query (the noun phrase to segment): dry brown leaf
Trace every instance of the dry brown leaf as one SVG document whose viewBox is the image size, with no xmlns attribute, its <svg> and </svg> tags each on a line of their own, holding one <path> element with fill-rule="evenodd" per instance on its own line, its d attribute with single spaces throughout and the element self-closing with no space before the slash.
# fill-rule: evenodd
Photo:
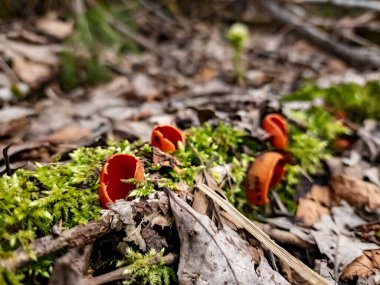
<svg viewBox="0 0 380 285">
<path fill-rule="evenodd" d="M 19 79 L 33 87 L 37 87 L 40 83 L 45 81 L 49 79 L 50 77 L 54 75 L 52 68 L 48 65 L 19 57 L 14 59 L 13 64 L 13 69 L 15 73 Z"/>
<path fill-rule="evenodd" d="M 36 23 L 36 27 L 39 31 L 43 33 L 54 37 L 58 39 L 62 40 L 69 36 L 72 33 L 73 29 L 73 22 L 68 22 L 62 21 L 57 19 L 57 15 L 52 13 L 49 13 L 45 18 L 41 19 Z"/>
<path fill-rule="evenodd" d="M 45 141 L 56 144 L 69 143 L 73 143 L 78 142 L 85 139 L 89 137 L 91 133 L 89 129 L 74 125 L 70 126 L 68 126 L 46 137 Z"/>
<path fill-rule="evenodd" d="M 301 223 L 305 226 L 309 227 L 313 225 L 323 214 L 329 214 L 329 209 L 323 206 L 317 202 L 308 199 L 300 198 L 296 214 L 297 220 L 301 221 Z"/>
<path fill-rule="evenodd" d="M 310 232 L 314 239 L 320 252 L 328 257 L 329 261 L 334 264 L 334 275 L 337 279 L 346 267 L 363 254 L 364 251 L 369 250 L 375 250 L 379 249 L 379 245 L 368 242 L 364 242 L 359 239 L 354 237 L 352 233 L 349 229 L 365 223 L 365 221 L 357 215 L 352 207 L 346 202 L 343 201 L 339 207 L 333 207 L 331 210 L 331 215 L 323 215 L 318 221 L 314 223 L 313 228 Z"/>
<path fill-rule="evenodd" d="M 217 72 L 214 68 L 206 66 L 203 68 L 195 75 L 194 80 L 197 83 L 203 83 L 209 81 L 213 79 L 217 76 Z"/>
<path fill-rule="evenodd" d="M 370 250 L 364 251 L 362 256 L 361 256 L 356 259 L 345 268 L 341 276 L 341 280 L 351 280 L 356 277 L 364 277 L 366 278 L 373 274 L 380 269 L 380 249 L 376 250 Z"/>
<path fill-rule="evenodd" d="M 336 204 L 333 200 L 332 194 L 330 188 L 325 186 L 313 185 L 310 192 L 306 195 L 306 198 L 312 200 L 321 204 L 329 208 L 335 205 Z"/>
<path fill-rule="evenodd" d="M 195 191 L 194 192 L 194 198 L 192 206 L 193 209 L 200 214 L 205 215 L 207 214 L 207 209 L 209 204 L 209 200 L 207 196 L 202 192 L 197 190 Z"/>
<path fill-rule="evenodd" d="M 135 95 L 140 99 L 149 100 L 154 98 L 158 96 L 160 92 L 156 82 L 153 78 L 146 75 L 142 73 L 137 73 L 139 74 L 136 74 L 132 81 L 133 90 Z"/>
<path fill-rule="evenodd" d="M 363 181 L 344 175 L 340 175 L 332 177 L 331 184 L 333 190 L 335 194 L 338 198 L 346 200 L 350 205 L 355 206 L 368 206 L 369 210 L 374 210 L 380 207 L 380 188 L 373 184 L 368 182 Z"/>
<path fill-rule="evenodd" d="M 42 45 L 43 44 L 47 44 L 48 41 L 46 37 L 42 36 L 32 32 L 25 29 L 26 30 L 22 30 L 18 36 L 18 38 L 24 41 L 26 41 L 33 44 L 38 44 Z"/>
<path fill-rule="evenodd" d="M 170 206 L 175 219 L 180 241 L 180 259 L 177 273 L 180 284 L 279 284 L 289 284 L 280 274 L 271 268 L 264 257 L 260 255 L 260 260 L 258 264 L 254 261 L 259 258 L 253 255 L 258 253 L 244 240 L 235 232 L 226 226 L 219 230 L 208 216 L 202 215 L 193 210 L 188 204 L 179 198 L 172 191 L 168 190 L 166 192 L 170 199 Z"/>
<path fill-rule="evenodd" d="M 20 135 L 22 136 L 27 130 L 30 124 L 32 115 L 35 115 L 35 111 L 32 109 L 20 107 L 13 106 L 11 107 L 6 107 L 0 110 L 0 136 L 10 136 L 14 137 Z"/>
<path fill-rule="evenodd" d="M 51 65 L 55 66 L 59 64 L 59 59 L 57 53 L 61 51 L 62 47 L 58 45 L 39 45 L 29 44 L 17 41 L 8 40 L 3 38 L 0 42 L 0 51 L 3 51 L 6 57 L 12 59 L 16 58 L 21 56 L 30 60 Z"/>
</svg>

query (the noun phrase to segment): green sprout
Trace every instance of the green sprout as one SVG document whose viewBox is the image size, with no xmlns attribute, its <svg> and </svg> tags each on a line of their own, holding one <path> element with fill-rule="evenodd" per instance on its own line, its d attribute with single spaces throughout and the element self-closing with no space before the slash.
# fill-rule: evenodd
<svg viewBox="0 0 380 285">
<path fill-rule="evenodd" d="M 226 36 L 230 43 L 233 49 L 233 62 L 237 79 L 239 85 L 244 85 L 244 69 L 241 58 L 244 47 L 247 42 L 249 38 L 249 31 L 246 25 L 239 23 L 235 23 L 229 28 Z"/>
</svg>

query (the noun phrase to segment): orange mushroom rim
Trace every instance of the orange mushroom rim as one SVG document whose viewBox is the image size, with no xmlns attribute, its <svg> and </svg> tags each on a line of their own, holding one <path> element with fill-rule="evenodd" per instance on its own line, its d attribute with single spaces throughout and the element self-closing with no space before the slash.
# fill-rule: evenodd
<svg viewBox="0 0 380 285">
<path fill-rule="evenodd" d="M 285 173 L 285 169 L 286 159 L 283 154 L 273 151 L 269 151 L 262 154 L 253 162 L 248 170 L 246 179 L 244 183 L 246 190 L 246 196 L 248 201 L 252 204 L 258 206 L 262 206 L 269 203 L 268 194 L 270 189 L 279 183 L 282 179 Z"/>
<path fill-rule="evenodd" d="M 98 193 L 99 195 L 99 200 L 103 208 L 107 208 L 107 205 L 113 203 L 119 199 L 125 199 L 129 194 L 135 187 L 135 184 L 131 183 L 126 183 L 121 180 L 124 179 L 128 179 L 132 178 L 140 182 L 144 182 L 144 170 L 141 163 L 139 159 L 133 155 L 129 154 L 115 154 L 108 159 L 103 167 L 100 177 L 100 185 Z"/>
<path fill-rule="evenodd" d="M 171 125 L 156 125 L 153 130 L 152 132 L 151 139 L 151 144 L 156 147 L 165 152 L 173 152 L 177 150 L 178 150 L 178 143 L 181 142 L 184 146 L 186 142 L 183 134 L 180 130 L 175 127 Z"/>
<path fill-rule="evenodd" d="M 135 187 L 135 183 L 126 183 L 121 181 L 132 178 L 138 181 L 143 182 L 145 178 L 144 170 L 139 159 L 133 155 L 129 154 L 115 154 L 107 160 L 102 170 L 100 178 L 99 197 L 100 202 L 103 208 L 107 208 L 107 205 L 114 202 L 119 199 L 125 199 Z M 263 153 L 252 163 L 247 172 L 247 176 L 244 184 L 247 200 L 252 204 L 260 206 L 267 204 L 269 202 L 268 195 L 269 190 L 281 181 L 285 172 L 286 157 L 279 151 L 268 151 Z M 157 147 L 165 152 L 173 152 L 177 150 L 179 141 L 185 146 L 185 138 L 181 131 L 175 127 L 170 125 L 158 125 L 153 128 L 151 139 L 152 145 Z M 287 128 L 285 120 L 280 114 L 269 114 L 264 118 L 263 123 L 264 129 L 273 136 L 273 144 L 279 143 L 282 147 L 287 146 L 287 141 L 286 132 Z"/>
<path fill-rule="evenodd" d="M 264 117 L 264 118 L 262 122 L 262 127 L 270 136 L 270 140 L 273 146 L 277 148 L 284 149 L 286 148 L 288 144 L 287 131 L 287 124 L 285 119 L 282 115 L 278 114 L 269 114 Z"/>
</svg>

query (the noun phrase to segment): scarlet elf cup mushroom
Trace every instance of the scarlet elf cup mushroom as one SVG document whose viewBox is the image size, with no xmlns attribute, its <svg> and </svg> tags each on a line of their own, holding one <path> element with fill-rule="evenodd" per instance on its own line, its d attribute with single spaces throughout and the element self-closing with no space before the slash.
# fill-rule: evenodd
<svg viewBox="0 0 380 285">
<path fill-rule="evenodd" d="M 135 183 L 126 183 L 121 180 L 133 178 L 137 181 L 141 182 L 144 181 L 144 170 L 139 159 L 133 155 L 129 154 L 115 154 L 108 159 L 105 164 L 102 170 L 100 178 L 100 187 L 98 192 L 99 196 L 99 200 L 103 208 L 107 208 L 107 204 L 112 203 L 119 199 L 125 199 L 129 194 L 135 187 Z"/>
<path fill-rule="evenodd" d="M 249 202 L 255 205 L 260 206 L 267 204 L 269 202 L 268 195 L 269 190 L 281 181 L 284 175 L 285 171 L 284 167 L 286 162 L 284 156 L 278 152 L 270 151 L 262 154 L 252 163 L 248 171 L 246 179 L 244 185 L 246 189 L 246 196 Z"/>
<path fill-rule="evenodd" d="M 277 114 L 270 114 L 265 116 L 262 122 L 262 127 L 270 136 L 270 140 L 273 146 L 279 148 L 283 149 L 287 147 L 288 142 L 287 135 L 287 125 L 285 120 L 281 115 Z"/>
<path fill-rule="evenodd" d="M 181 131 L 175 127 L 171 125 L 156 125 L 153 130 L 151 137 L 151 141 L 152 145 L 158 148 L 162 151 L 167 152 L 173 152 L 177 150 L 178 148 L 178 143 L 181 142 L 184 146 L 185 144 L 185 138 Z"/>
<path fill-rule="evenodd" d="M 249 202 L 255 205 L 260 206 L 267 204 L 269 202 L 268 195 L 269 190 L 281 181 L 285 173 L 285 169 L 286 159 L 282 153 L 274 151 L 269 151 L 262 154 L 253 162 L 249 168 L 244 185 L 246 189 L 246 196 Z M 286 148 L 288 143 L 287 134 L 287 127 L 285 119 L 280 114 L 270 114 L 265 116 L 262 122 L 262 127 L 270 136 L 270 141 L 274 147 L 282 149 Z"/>
</svg>

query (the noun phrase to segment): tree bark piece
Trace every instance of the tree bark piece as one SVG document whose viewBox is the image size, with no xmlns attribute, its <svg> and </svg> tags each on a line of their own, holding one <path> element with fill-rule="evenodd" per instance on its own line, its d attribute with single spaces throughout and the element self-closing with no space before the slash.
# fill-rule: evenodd
<svg viewBox="0 0 380 285">
<path fill-rule="evenodd" d="M 80 225 L 66 231 L 57 237 L 50 235 L 37 239 L 29 246 L 29 250 L 33 252 L 34 256 L 38 258 L 63 248 L 71 248 L 85 245 L 93 242 L 97 238 L 107 233 L 110 229 L 111 223 L 111 219 L 102 219 L 102 220 L 91 222 L 85 225 Z M 0 267 L 4 267 L 9 270 L 13 271 L 22 266 L 25 265 L 34 260 L 29 252 L 20 247 L 20 248 L 16 250 L 11 258 L 0 260 Z"/>
<path fill-rule="evenodd" d="M 83 247 L 74 248 L 64 255 L 56 260 L 53 272 L 51 277 L 49 281 L 49 285 L 69 285 L 73 284 L 80 285 L 85 285 L 83 276 L 87 270 L 89 259 L 91 255 L 93 244 L 89 244 Z"/>
<path fill-rule="evenodd" d="M 274 228 L 267 224 L 266 224 L 255 222 L 255 224 L 258 227 L 271 238 L 280 243 L 285 244 L 294 245 L 303 248 L 308 248 L 312 245 L 307 242 L 301 239 L 293 233 L 286 231 Z"/>
</svg>

